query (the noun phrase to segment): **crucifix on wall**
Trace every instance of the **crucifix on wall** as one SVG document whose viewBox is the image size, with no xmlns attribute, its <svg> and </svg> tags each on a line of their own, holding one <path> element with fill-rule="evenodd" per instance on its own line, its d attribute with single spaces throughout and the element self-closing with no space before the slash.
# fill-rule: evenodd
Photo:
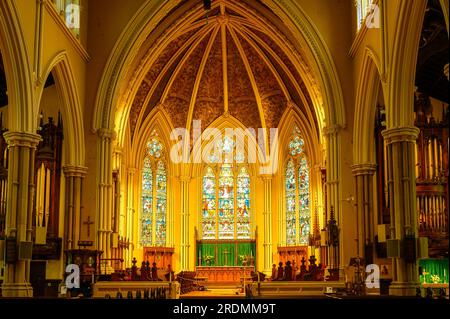
<svg viewBox="0 0 450 319">
<path fill-rule="evenodd" d="M 87 229 L 87 235 L 89 239 L 90 237 L 90 227 L 93 223 L 94 225 L 94 222 L 90 220 L 90 216 L 88 216 L 87 221 L 84 221 L 83 224 L 86 225 Z"/>
</svg>

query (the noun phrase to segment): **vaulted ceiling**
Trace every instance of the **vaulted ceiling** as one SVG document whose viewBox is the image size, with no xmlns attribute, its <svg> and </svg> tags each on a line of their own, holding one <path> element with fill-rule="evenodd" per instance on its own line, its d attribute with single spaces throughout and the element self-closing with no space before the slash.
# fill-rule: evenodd
<svg viewBox="0 0 450 319">
<path fill-rule="evenodd" d="M 202 7 L 193 9 L 197 14 L 196 18 L 184 25 L 164 48 L 160 48 L 158 55 L 154 57 L 143 80 L 140 84 L 130 110 L 129 122 L 132 139 L 135 132 L 154 108 L 159 105 L 167 112 L 174 127 L 191 127 L 192 120 L 202 120 L 202 130 L 223 114 L 234 116 L 246 126 L 257 129 L 261 127 L 276 128 L 289 102 L 293 102 L 300 111 L 311 115 L 312 102 L 298 69 L 291 61 L 300 54 L 291 47 L 274 25 L 270 25 L 269 19 L 256 18 L 250 7 L 246 7 L 238 1 L 213 2 L 212 10 L 205 12 Z M 169 29 L 175 25 L 166 22 L 160 26 Z M 160 31 L 159 39 L 167 36 L 167 32 Z M 155 45 L 160 45 L 161 40 L 155 39 Z"/>
<path fill-rule="evenodd" d="M 447 103 L 449 102 L 448 95 L 448 81 L 444 73 L 444 68 L 445 64 L 449 63 L 449 43 L 448 34 L 442 9 L 438 0 L 430 0 L 428 3 L 423 25 L 420 43 L 417 66 L 416 81 L 416 85 L 419 91 L 425 93 L 430 96 Z"/>
</svg>

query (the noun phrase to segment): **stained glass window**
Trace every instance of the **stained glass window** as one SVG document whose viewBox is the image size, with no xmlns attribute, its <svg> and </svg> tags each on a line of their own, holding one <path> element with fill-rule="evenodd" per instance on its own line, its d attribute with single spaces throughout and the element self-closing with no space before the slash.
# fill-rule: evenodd
<svg viewBox="0 0 450 319">
<path fill-rule="evenodd" d="M 234 182 L 232 166 L 231 164 L 223 164 L 221 167 L 219 178 L 219 227 L 218 231 L 219 239 L 227 239 L 234 238 Z"/>
<path fill-rule="evenodd" d="M 309 169 L 307 161 L 305 157 L 300 158 L 298 173 L 299 204 L 299 238 L 300 244 L 307 245 L 309 241 L 310 225 L 310 205 L 309 200 L 310 196 L 309 191 Z"/>
<path fill-rule="evenodd" d="M 245 167 L 242 167 L 238 175 L 237 180 L 237 239 L 250 239 L 250 177 Z"/>
<path fill-rule="evenodd" d="M 202 239 L 249 239 L 251 234 L 250 201 L 250 176 L 245 166 L 239 165 L 245 160 L 245 156 L 236 151 L 235 141 L 229 137 L 225 137 L 216 143 L 215 148 L 215 152 L 210 156 L 210 160 L 213 165 L 206 168 L 203 178 L 202 213 Z M 221 155 L 223 163 L 218 163 L 218 158 L 217 154 Z M 214 173 L 213 167 L 217 167 L 217 174 Z"/>
<path fill-rule="evenodd" d="M 142 199 L 141 222 L 141 235 L 140 241 L 142 246 L 166 246 L 166 225 L 167 191 L 167 172 L 164 162 L 160 159 L 162 156 L 163 146 L 159 141 L 155 132 L 154 132 L 151 139 L 147 144 L 143 165 L 142 174 Z"/>
<path fill-rule="evenodd" d="M 293 136 L 289 144 L 289 152 L 290 158 L 287 164 L 285 175 L 285 189 L 286 211 L 286 241 L 287 245 L 308 245 L 309 241 L 310 225 L 310 191 L 309 168 L 307 159 L 304 148 L 305 143 L 301 136 L 298 127 L 293 130 Z"/>
<path fill-rule="evenodd" d="M 153 157 L 156 158 L 160 158 L 163 147 L 159 140 L 155 137 L 152 137 L 150 141 L 147 144 L 147 151 L 148 155 Z"/>
<path fill-rule="evenodd" d="M 144 163 L 142 175 L 142 203 L 141 226 L 141 245 L 151 245 L 152 241 L 152 228 L 153 210 L 152 206 L 153 184 L 153 178 L 151 162 L 150 158 L 145 158 Z"/>
<path fill-rule="evenodd" d="M 208 167 L 205 174 L 203 178 L 203 202 L 202 221 L 203 239 L 216 239 L 216 190 L 215 175 L 213 169 L 210 167 Z"/>
<path fill-rule="evenodd" d="M 296 243 L 296 199 L 296 184 L 294 163 L 292 159 L 290 159 L 287 166 L 286 171 L 286 236 L 287 244 L 291 245 Z"/>
<path fill-rule="evenodd" d="M 160 160 L 157 165 L 156 184 L 156 219 L 155 228 L 156 246 L 164 246 L 166 243 L 166 217 L 167 195 L 167 180 L 166 171 L 164 163 Z"/>
<path fill-rule="evenodd" d="M 364 21 L 373 8 L 373 0 L 355 0 L 355 4 L 357 12 L 357 29 L 360 30 L 363 25 Z"/>
</svg>

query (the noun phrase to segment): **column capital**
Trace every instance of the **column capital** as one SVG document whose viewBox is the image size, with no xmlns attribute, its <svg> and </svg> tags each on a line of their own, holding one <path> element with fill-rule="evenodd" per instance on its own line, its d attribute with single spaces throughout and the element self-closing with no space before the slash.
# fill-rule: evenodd
<svg viewBox="0 0 450 319">
<path fill-rule="evenodd" d="M 336 124 L 332 124 L 332 125 L 327 126 L 322 129 L 324 136 L 340 133 L 338 132 L 344 128 L 340 125 Z"/>
<path fill-rule="evenodd" d="M 409 127 L 390 128 L 383 131 L 382 130 L 382 135 L 386 143 L 388 144 L 404 142 L 415 142 L 417 139 L 419 135 L 420 131 L 417 127 L 411 126 L 407 126 Z"/>
<path fill-rule="evenodd" d="M 191 176 L 187 175 L 182 175 L 178 177 L 179 181 L 182 182 L 187 182 L 189 183 L 191 179 Z"/>
<path fill-rule="evenodd" d="M 80 177 L 84 178 L 86 176 L 88 169 L 87 167 L 71 165 L 66 165 L 62 167 L 64 174 L 67 177 Z"/>
<path fill-rule="evenodd" d="M 258 176 L 264 181 L 271 181 L 273 179 L 274 175 L 272 174 L 262 174 Z"/>
<path fill-rule="evenodd" d="M 313 167 L 316 172 L 321 172 L 325 169 L 327 168 L 320 164 L 314 164 Z"/>
<path fill-rule="evenodd" d="M 375 173 L 377 166 L 376 164 L 370 163 L 358 163 L 360 164 L 355 164 L 351 166 L 353 175 L 355 176 L 364 175 L 372 175 Z"/>
<path fill-rule="evenodd" d="M 123 147 L 116 145 L 113 148 L 113 153 L 121 155 L 123 154 Z"/>
<path fill-rule="evenodd" d="M 22 132 L 7 132 L 3 135 L 5 139 L 5 140 L 9 147 L 21 146 L 24 147 L 36 148 L 39 143 L 42 139 L 42 137 L 38 134 Z"/>
<path fill-rule="evenodd" d="M 104 138 L 115 139 L 116 135 L 116 132 L 114 130 L 103 128 L 102 128 L 98 130 L 97 133 L 100 138 Z"/>
<path fill-rule="evenodd" d="M 134 175 L 136 173 L 137 169 L 133 167 L 128 167 L 127 169 L 127 173 L 130 175 Z"/>
</svg>

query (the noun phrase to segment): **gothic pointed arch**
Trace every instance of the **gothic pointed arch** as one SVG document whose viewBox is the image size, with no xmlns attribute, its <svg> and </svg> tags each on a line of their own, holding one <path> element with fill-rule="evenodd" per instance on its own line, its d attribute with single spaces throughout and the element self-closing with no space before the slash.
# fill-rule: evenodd
<svg viewBox="0 0 450 319">
<path fill-rule="evenodd" d="M 312 111 L 321 123 L 344 125 L 345 121 L 342 110 L 343 106 L 341 88 L 329 52 L 318 35 L 317 31 L 301 8 L 284 3 L 276 4 L 271 1 L 262 1 L 280 19 L 286 20 L 297 37 L 303 43 L 296 43 L 295 46 L 302 46 L 311 52 L 300 61 L 289 57 L 295 68 L 282 66 L 279 60 L 270 61 L 269 68 L 276 73 L 275 80 L 286 83 L 286 79 L 296 77 L 285 73 L 289 69 L 295 69 L 300 70 L 303 81 L 294 81 L 294 87 L 300 83 L 300 101 L 299 106 L 306 101 L 308 106 L 316 109 Z M 144 38 L 153 31 L 152 27 L 165 18 L 163 12 L 176 11 L 177 0 L 164 5 L 164 11 L 155 3 L 146 3 L 130 23 L 119 40 L 105 70 L 97 98 L 93 124 L 94 130 L 104 127 L 112 128 L 114 123 L 118 126 L 119 134 L 121 134 L 121 126 L 128 122 L 128 114 L 140 83 L 146 74 L 137 69 L 131 70 L 138 62 L 131 62 L 139 57 L 149 58 L 158 56 L 154 54 L 149 56 L 138 53 L 138 45 L 145 44 Z M 256 45 L 264 49 L 257 54 L 259 59 L 267 60 L 275 50 L 261 44 L 267 41 L 258 30 L 250 30 L 245 33 L 234 32 L 230 27 L 230 33 L 225 32 L 237 45 L 236 49 L 241 55 L 244 60 L 257 57 L 251 52 Z M 183 9 L 193 14 L 187 18 L 178 19 L 177 23 L 182 27 L 186 25 L 190 17 L 194 17 L 192 27 L 184 33 L 179 31 L 175 36 L 181 37 L 189 36 L 189 32 L 201 27 L 201 15 L 196 14 L 199 8 L 193 6 Z M 234 1 L 219 1 L 217 6 L 224 4 L 236 10 L 248 4 L 238 4 Z M 301 63 L 312 63 L 315 74 L 306 72 Z M 133 83 L 130 90 L 121 90 L 120 86 L 126 82 Z M 257 35 L 263 41 L 248 41 L 248 37 Z M 247 69 L 251 83 L 254 70 Z M 224 23 L 211 17 L 210 23 Z M 179 49 L 181 60 L 184 52 L 182 45 Z M 206 35 L 204 45 L 207 46 L 208 39 L 214 39 Z M 115 114 L 113 105 L 121 105 Z M 126 78 L 131 80 L 122 82 L 118 80 Z M 160 50 L 164 49 L 164 44 L 160 43 Z M 121 58 L 127 54 L 127 62 Z M 148 63 L 139 62 L 140 65 L 148 65 Z M 296 12 L 296 16 L 291 16 L 291 12 Z M 148 81 L 142 85 L 150 86 Z M 241 54 L 243 50 L 247 51 L 245 55 Z M 289 90 L 284 90 L 291 92 L 299 89 Z M 119 92 L 127 93 L 121 96 Z M 259 10 L 252 7 L 251 10 Z M 148 24 L 149 19 L 153 22 Z M 316 77 L 314 81 L 311 77 Z"/>
<path fill-rule="evenodd" d="M 381 82 L 380 67 L 376 54 L 371 50 L 366 47 L 361 73 L 357 90 L 355 110 L 354 121 L 354 132 L 353 163 L 375 163 L 375 157 L 373 144 L 374 138 L 375 120 L 377 108 L 377 104 L 380 94 L 384 97 L 383 90 L 383 83 Z"/>
<path fill-rule="evenodd" d="M 47 79 L 50 73 L 53 75 L 61 103 L 61 112 L 64 125 L 67 144 L 65 148 L 66 153 L 66 157 L 65 161 L 67 165 L 78 166 L 85 166 L 85 139 L 81 105 L 71 66 L 67 55 L 64 51 L 56 55 L 48 64 L 43 74 L 43 78 Z M 44 84 L 42 84 L 37 91 L 37 100 L 39 105 L 41 100 L 44 88 Z"/>
<path fill-rule="evenodd" d="M 0 50 L 2 54 L 8 88 L 9 105 L 15 107 L 9 109 L 8 124 L 9 131 L 34 132 L 36 125 L 34 121 L 37 117 L 37 111 L 34 107 L 34 91 L 32 81 L 32 75 L 28 51 L 26 46 L 23 32 L 18 12 L 14 1 L 9 0 L 0 2 Z"/>
</svg>

